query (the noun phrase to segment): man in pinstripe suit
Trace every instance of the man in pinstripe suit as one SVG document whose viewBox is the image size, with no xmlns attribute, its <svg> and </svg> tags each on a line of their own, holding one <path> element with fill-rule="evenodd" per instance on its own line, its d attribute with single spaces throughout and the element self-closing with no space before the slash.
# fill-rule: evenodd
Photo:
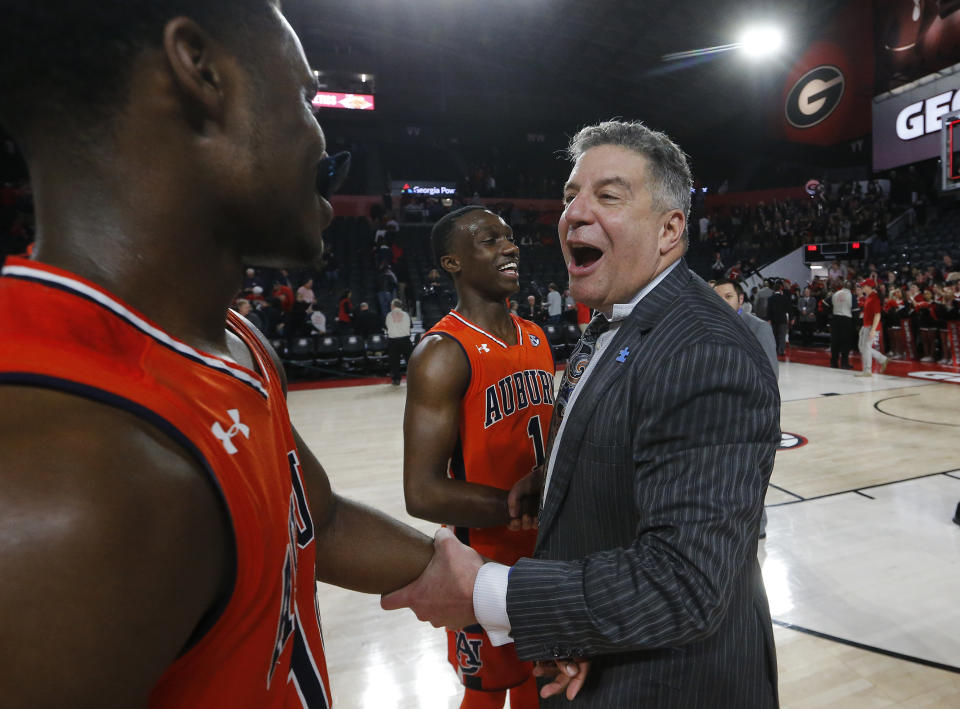
<svg viewBox="0 0 960 709">
<path fill-rule="evenodd" d="M 581 130 L 568 148 L 574 167 L 565 188 L 559 231 L 574 298 L 600 311 L 582 341 L 594 330 L 593 356 L 578 375 L 564 382 L 558 395 L 535 557 L 508 567 L 487 563 L 446 534 L 439 534 L 435 557 L 417 582 L 383 599 L 384 608 L 411 606 L 420 618 L 453 626 L 477 619 L 492 638 L 515 642 L 520 658 L 573 658 L 574 681 L 562 673 L 552 686 L 580 691 L 575 702 L 585 707 L 768 709 L 777 706 L 776 660 L 768 606 L 757 560 L 757 529 L 779 435 L 778 385 L 757 341 L 735 315 L 683 262 L 691 179 L 685 156 L 669 138 L 638 123 L 611 121 Z"/>
</svg>

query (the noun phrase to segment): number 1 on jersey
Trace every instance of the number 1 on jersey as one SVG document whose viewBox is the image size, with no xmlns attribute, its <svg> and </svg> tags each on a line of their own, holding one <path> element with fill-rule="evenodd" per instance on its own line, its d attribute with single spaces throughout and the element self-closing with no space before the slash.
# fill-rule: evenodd
<svg viewBox="0 0 960 709">
<path fill-rule="evenodd" d="M 532 439 L 537 467 L 543 465 L 545 461 L 545 452 L 540 422 L 540 415 L 530 417 L 527 428 L 527 435 Z"/>
</svg>

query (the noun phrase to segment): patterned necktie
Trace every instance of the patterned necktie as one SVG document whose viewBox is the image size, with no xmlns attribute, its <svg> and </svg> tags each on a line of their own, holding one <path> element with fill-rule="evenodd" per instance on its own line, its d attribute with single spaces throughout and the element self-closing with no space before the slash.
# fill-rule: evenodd
<svg viewBox="0 0 960 709">
<path fill-rule="evenodd" d="M 549 461 L 556 436 L 572 393 L 579 382 L 588 365 L 595 351 L 598 338 L 610 328 L 610 321 L 601 313 L 597 313 L 589 323 L 577 345 L 569 356 L 565 373 L 555 398 L 554 412 L 552 417 L 546 452 L 546 460 Z"/>
</svg>

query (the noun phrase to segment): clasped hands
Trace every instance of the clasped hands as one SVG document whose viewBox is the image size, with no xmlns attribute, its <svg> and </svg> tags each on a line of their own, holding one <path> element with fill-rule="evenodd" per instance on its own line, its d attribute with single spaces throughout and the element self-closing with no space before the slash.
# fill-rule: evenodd
<svg viewBox="0 0 960 709">
<path fill-rule="evenodd" d="M 421 621 L 429 622 L 436 627 L 460 628 L 477 623 L 473 605 L 473 593 L 477 575 L 485 560 L 473 549 L 460 543 L 448 528 L 440 528 L 434 537 L 434 555 L 420 576 L 408 585 L 381 598 L 381 605 L 386 611 L 409 607 Z M 544 699 L 564 691 L 568 699 L 573 700 L 584 684 L 591 663 L 583 658 L 561 658 L 553 660 L 536 662 L 533 675 L 554 680 L 541 687 L 540 694 Z M 536 529 L 543 468 L 536 469 L 516 483 L 509 493 L 508 504 L 511 521 L 509 526 L 511 530 Z"/>
</svg>

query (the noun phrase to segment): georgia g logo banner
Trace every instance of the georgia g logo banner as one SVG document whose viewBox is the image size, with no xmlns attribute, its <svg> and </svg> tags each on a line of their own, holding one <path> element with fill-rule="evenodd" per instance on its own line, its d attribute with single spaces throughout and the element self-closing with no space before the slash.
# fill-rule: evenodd
<svg viewBox="0 0 960 709">
<path fill-rule="evenodd" d="M 844 94 L 845 84 L 844 76 L 837 67 L 830 65 L 821 65 L 804 74 L 794 85 L 788 93 L 785 104 L 785 116 L 790 125 L 802 129 L 813 127 L 828 118 L 839 105 Z"/>
</svg>

